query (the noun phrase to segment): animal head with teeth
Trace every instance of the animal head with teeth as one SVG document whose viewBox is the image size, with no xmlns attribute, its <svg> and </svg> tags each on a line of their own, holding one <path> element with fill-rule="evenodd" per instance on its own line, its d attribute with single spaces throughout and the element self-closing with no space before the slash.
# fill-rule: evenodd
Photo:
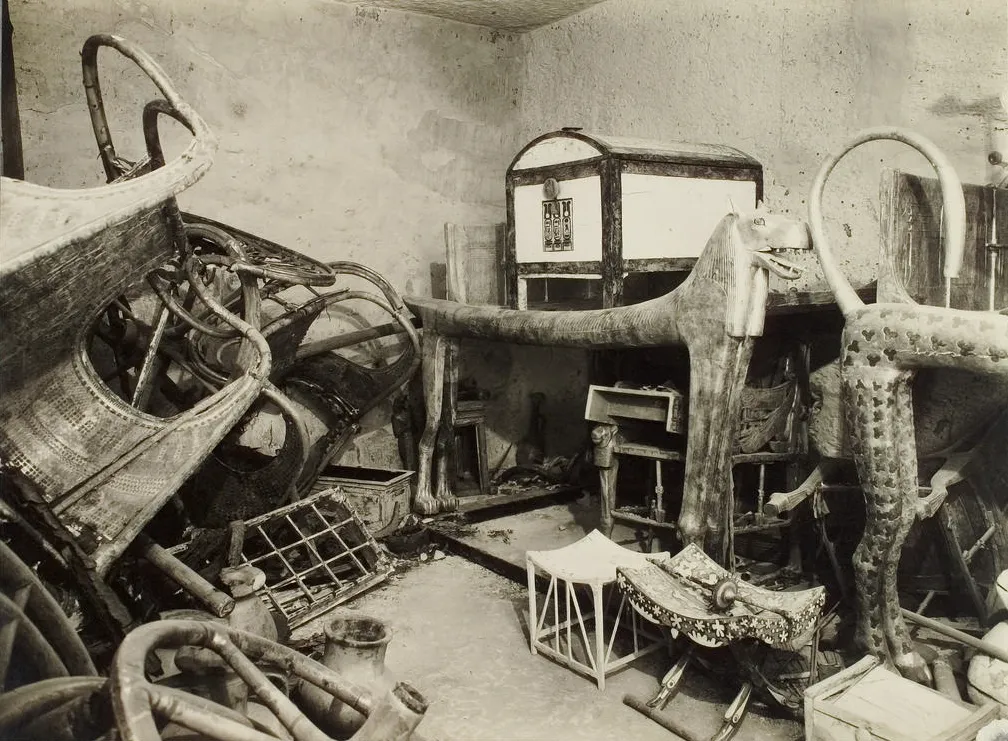
<svg viewBox="0 0 1008 741">
<path fill-rule="evenodd" d="M 770 213 L 761 203 L 754 211 L 743 214 L 730 214 L 726 219 L 737 250 L 747 253 L 735 258 L 733 288 L 730 292 L 727 321 L 729 334 L 735 337 L 760 336 L 763 332 L 769 273 L 789 281 L 799 279 L 805 270 L 783 256 L 788 253 L 811 250 L 811 243 L 807 224 L 802 220 L 786 215 Z"/>
</svg>

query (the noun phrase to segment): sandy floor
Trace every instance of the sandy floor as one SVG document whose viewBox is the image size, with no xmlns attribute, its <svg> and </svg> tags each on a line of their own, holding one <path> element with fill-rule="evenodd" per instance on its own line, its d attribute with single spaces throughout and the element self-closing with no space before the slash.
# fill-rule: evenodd
<svg viewBox="0 0 1008 741">
<path fill-rule="evenodd" d="M 632 739 L 639 741 L 675 739 L 671 733 L 621 703 L 624 693 L 650 697 L 670 662 L 665 650 L 642 658 L 608 680 L 604 693 L 593 682 L 542 656 L 531 655 L 528 644 L 526 587 L 496 574 L 455 554 L 415 565 L 347 606 L 388 621 L 394 633 L 387 655 L 387 668 L 422 691 L 432 704 L 420 728 L 425 738 L 443 741 L 543 741 Z M 585 513 L 586 502 L 575 501 L 478 524 L 471 536 L 499 549 L 503 558 L 519 559 L 524 569 L 524 550 L 562 546 L 579 538 L 592 523 Z M 717 687 L 702 674 L 694 674 L 667 711 L 700 737 L 709 737 L 720 725 L 722 715 L 737 686 Z M 742 741 L 757 739 L 803 739 L 801 723 L 771 717 L 768 711 L 755 706 L 736 737 Z M 301 635 L 317 630 L 323 618 L 298 630 Z"/>
</svg>

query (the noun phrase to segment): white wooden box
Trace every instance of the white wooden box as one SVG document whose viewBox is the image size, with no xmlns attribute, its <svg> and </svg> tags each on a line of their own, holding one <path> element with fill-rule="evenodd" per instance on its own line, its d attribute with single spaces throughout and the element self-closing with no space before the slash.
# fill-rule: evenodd
<svg viewBox="0 0 1008 741">
<path fill-rule="evenodd" d="M 974 741 L 979 729 L 999 716 L 995 702 L 979 707 L 956 701 L 936 691 L 906 679 L 883 666 L 873 657 L 865 657 L 854 665 L 806 689 L 804 695 L 805 734 L 807 741 L 952 741 Z"/>
<path fill-rule="evenodd" d="M 508 305 L 517 308 L 527 308 L 527 280 L 547 277 L 601 280 L 603 307 L 622 304 L 624 276 L 632 272 L 689 271 L 720 219 L 732 210 L 751 209 L 762 196 L 762 165 L 748 155 L 726 146 L 674 142 L 664 143 L 591 134 L 577 129 L 563 129 L 536 138 L 521 150 L 507 170 L 507 222 L 505 265 Z"/>
</svg>

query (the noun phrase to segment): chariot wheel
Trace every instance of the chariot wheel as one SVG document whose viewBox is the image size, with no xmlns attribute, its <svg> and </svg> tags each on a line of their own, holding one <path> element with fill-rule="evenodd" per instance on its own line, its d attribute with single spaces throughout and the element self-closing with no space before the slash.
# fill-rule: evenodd
<svg viewBox="0 0 1008 741">
<path fill-rule="evenodd" d="M 7 692 L 34 681 L 74 675 L 83 676 L 95 676 L 97 672 L 88 652 L 74 627 L 59 604 L 39 578 L 35 571 L 22 561 L 8 545 L 0 541 L 0 654 L 0 677 L 3 681 L 2 690 Z"/>
<path fill-rule="evenodd" d="M 0 738 L 48 741 L 60 738 L 98 738 L 109 726 L 112 711 L 103 696 L 107 681 L 99 676 L 87 650 L 70 620 L 33 568 L 29 567 L 6 543 L 0 541 L 0 685 Z"/>
</svg>

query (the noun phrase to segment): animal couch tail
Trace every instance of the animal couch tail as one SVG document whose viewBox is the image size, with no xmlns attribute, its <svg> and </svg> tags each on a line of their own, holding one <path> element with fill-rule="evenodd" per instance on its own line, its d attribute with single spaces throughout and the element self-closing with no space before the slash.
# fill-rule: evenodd
<svg viewBox="0 0 1008 741">
<path fill-rule="evenodd" d="M 943 200 L 944 266 L 947 298 L 951 279 L 957 275 L 963 257 L 966 217 L 962 186 L 950 163 L 931 141 L 903 129 L 886 128 L 863 130 L 822 165 L 809 198 L 809 220 L 815 249 L 829 283 L 845 316 L 840 365 L 842 403 L 852 452 L 866 499 L 866 529 L 854 556 L 858 613 L 857 640 L 864 649 L 884 660 L 891 659 L 904 675 L 925 682 L 929 680 L 928 668 L 912 644 L 900 611 L 896 576 L 901 550 L 916 517 L 934 511 L 938 503 L 918 498 L 918 454 L 912 402 L 912 381 L 919 368 L 955 369 L 1008 380 L 1008 315 L 915 304 L 905 292 L 896 302 L 865 305 L 839 269 L 826 236 L 821 209 L 822 194 L 830 172 L 844 155 L 862 144 L 876 140 L 892 140 L 909 145 L 924 155 L 938 174 Z M 1008 406 L 1008 383 L 993 387 L 1003 389 L 990 403 Z M 934 497 L 943 498 L 944 492 L 934 490 Z"/>
<path fill-rule="evenodd" d="M 454 407 L 451 383 L 448 398 L 443 394 L 447 353 L 455 352 L 460 338 L 474 338 L 519 344 L 593 349 L 612 349 L 686 345 L 690 359 L 689 418 L 683 504 L 679 524 L 682 539 L 713 548 L 723 537 L 724 507 L 730 487 L 730 452 L 738 430 L 740 397 L 751 354 L 753 337 L 762 335 L 770 272 L 790 281 L 801 275 L 801 270 L 781 256 L 781 252 L 809 249 L 807 229 L 804 222 L 758 209 L 751 214 L 727 214 L 717 226 L 687 279 L 671 293 L 639 304 L 590 311 L 525 311 L 406 296 L 405 303 L 422 321 L 423 384 L 427 417 L 419 448 L 418 481 L 414 509 L 425 514 L 453 510 L 457 503 L 449 489 L 444 455 L 439 457 L 434 474 L 434 451 L 438 435 L 450 434 Z M 611 522 L 602 525 L 611 531 Z"/>
</svg>

